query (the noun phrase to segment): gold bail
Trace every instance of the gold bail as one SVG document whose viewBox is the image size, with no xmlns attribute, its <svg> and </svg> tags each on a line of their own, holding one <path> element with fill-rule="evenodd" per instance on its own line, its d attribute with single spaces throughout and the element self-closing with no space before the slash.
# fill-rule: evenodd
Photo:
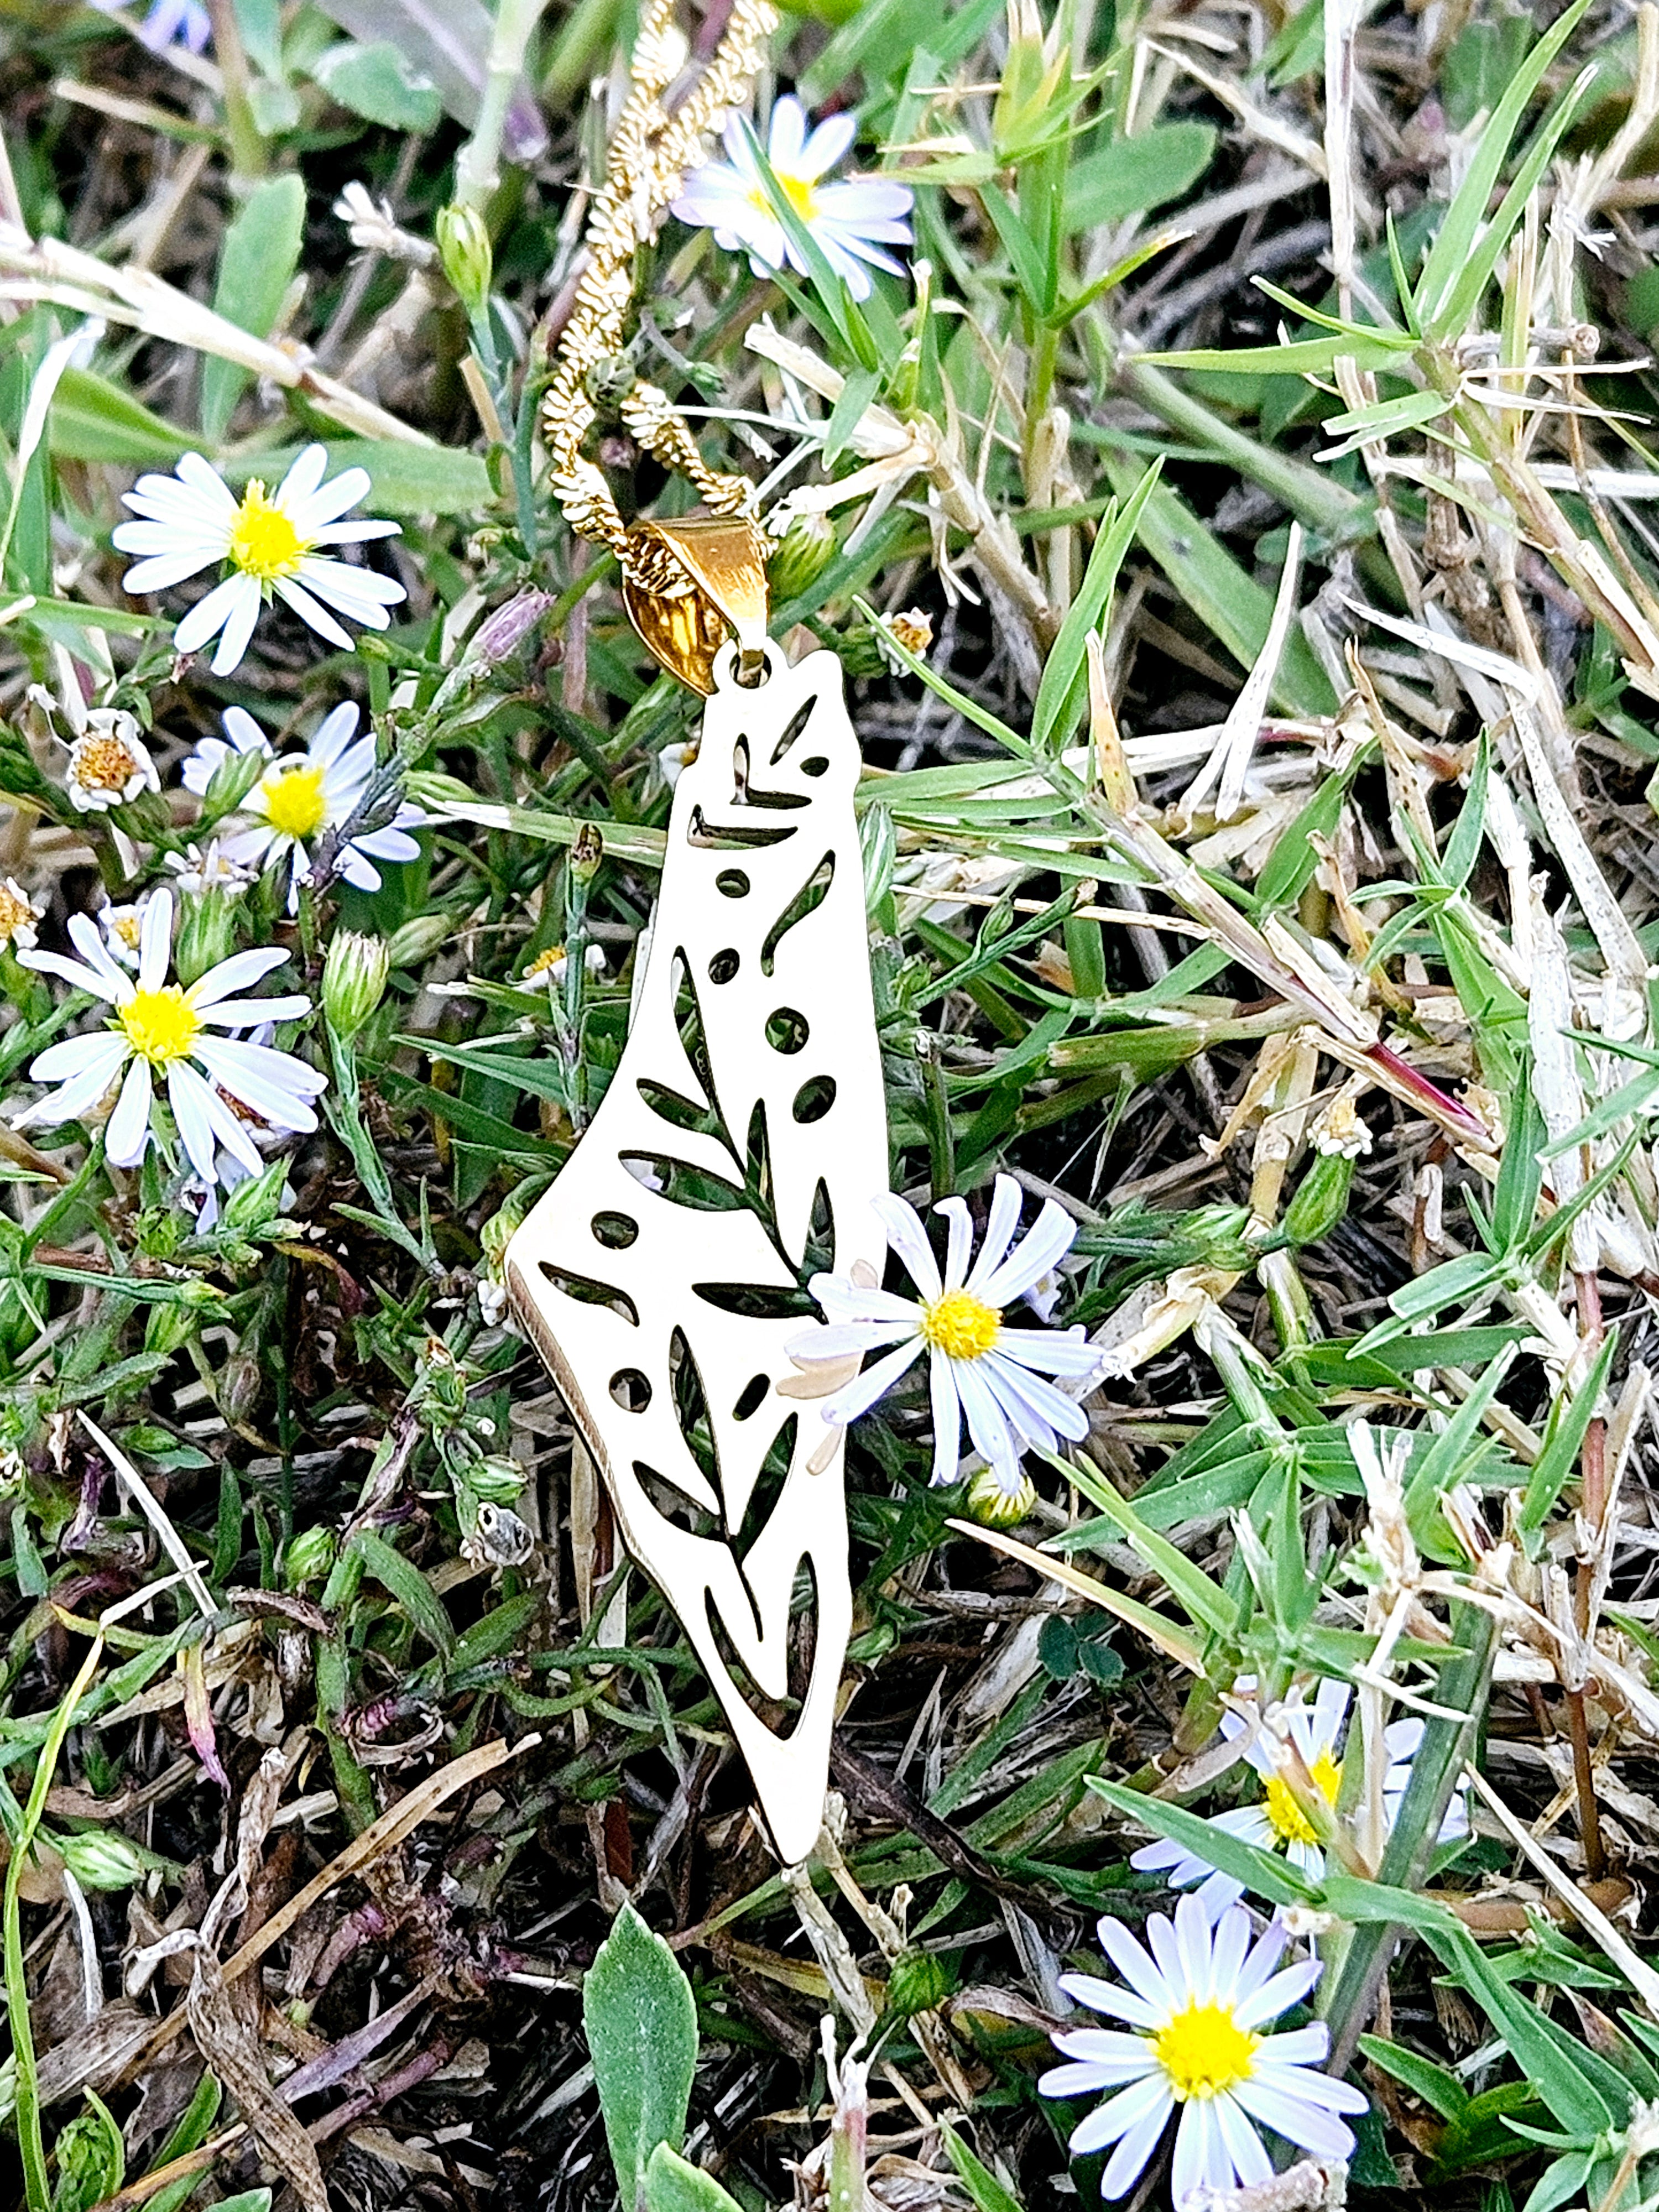
<svg viewBox="0 0 1659 2212">
<path fill-rule="evenodd" d="M 714 661 L 730 635 L 737 638 L 739 681 L 746 680 L 763 665 L 768 605 L 767 580 L 760 532 L 744 517 L 711 517 L 675 521 L 638 520 L 628 529 L 629 561 L 623 586 L 623 605 L 641 639 L 665 669 L 706 697 L 714 693 Z"/>
</svg>

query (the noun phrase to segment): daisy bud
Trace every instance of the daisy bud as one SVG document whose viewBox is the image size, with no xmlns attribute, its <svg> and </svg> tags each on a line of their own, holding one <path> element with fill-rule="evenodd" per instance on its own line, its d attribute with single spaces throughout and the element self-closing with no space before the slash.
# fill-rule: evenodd
<svg viewBox="0 0 1659 2212">
<path fill-rule="evenodd" d="M 791 521 L 769 563 L 769 576 L 774 600 L 780 603 L 799 597 L 817 580 L 836 552 L 837 538 L 834 524 L 826 514 L 797 514 Z"/>
<path fill-rule="evenodd" d="M 1036 1504 L 1037 1493 L 1030 1478 L 1022 1473 L 1018 1488 L 1010 1491 L 994 1469 L 988 1467 L 981 1469 L 969 1480 L 965 1503 L 968 1514 L 982 1525 L 996 1528 L 1012 1527 L 1028 1518 Z"/>
<path fill-rule="evenodd" d="M 476 209 L 453 203 L 440 210 L 435 227 L 436 243 L 444 273 L 471 318 L 480 315 L 485 308 L 493 276 L 493 252 L 487 228 Z"/>
<path fill-rule="evenodd" d="M 131 1840 L 117 1831 L 105 1830 L 55 1836 L 54 1845 L 71 1875 L 83 1890 L 108 1891 L 131 1887 L 142 1880 L 147 1869 L 144 1856 Z"/>
<path fill-rule="evenodd" d="M 339 1547 L 335 1531 L 325 1526 L 314 1526 L 296 1532 L 284 1550 L 282 1575 L 289 1589 L 299 1590 L 309 1583 L 325 1580 L 332 1567 Z"/>
<path fill-rule="evenodd" d="M 234 810 L 260 781 L 269 764 L 268 755 L 252 749 L 246 751 L 227 749 L 203 792 L 204 823 L 216 821 Z"/>
<path fill-rule="evenodd" d="M 535 629 L 548 608 L 553 604 L 553 594 L 535 588 L 522 590 L 486 617 L 473 634 L 467 648 L 467 659 L 494 665 L 517 650 Z"/>
<path fill-rule="evenodd" d="M 174 957 L 179 980 L 187 988 L 234 951 L 236 915 L 240 903 L 213 891 L 204 894 L 184 896 L 180 902 Z"/>
<path fill-rule="evenodd" d="M 325 963 L 322 983 L 322 1000 L 325 1018 L 333 1036 L 347 1044 L 356 1038 L 384 996 L 389 969 L 389 948 L 386 939 L 342 931 L 333 938 Z"/>
<path fill-rule="evenodd" d="M 465 1486 L 479 1501 L 504 1506 L 514 1503 L 524 1489 L 526 1476 L 524 1468 L 514 1459 L 503 1455 L 485 1457 L 466 1468 L 465 1478 Z"/>
<path fill-rule="evenodd" d="M 1297 1246 L 1312 1243 L 1329 1234 L 1346 1214 L 1354 1172 L 1354 1157 L 1344 1152 L 1316 1153 L 1282 1219 L 1285 1238 Z"/>
<path fill-rule="evenodd" d="M 441 910 L 412 917 L 394 932 L 387 945 L 389 968 L 419 967 L 456 933 L 454 917 Z"/>
</svg>

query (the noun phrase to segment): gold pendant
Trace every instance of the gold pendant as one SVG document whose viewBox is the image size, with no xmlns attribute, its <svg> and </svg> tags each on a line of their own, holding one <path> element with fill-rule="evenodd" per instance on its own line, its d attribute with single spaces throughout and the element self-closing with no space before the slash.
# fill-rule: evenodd
<svg viewBox="0 0 1659 2212">
<path fill-rule="evenodd" d="M 803 1377 L 787 1346 L 824 1324 L 804 1287 L 817 1268 L 879 1278 L 886 1246 L 872 1201 L 889 1188 L 884 1096 L 872 1008 L 863 874 L 852 797 L 860 763 L 835 654 L 818 650 L 792 668 L 755 621 L 751 574 L 722 605 L 720 565 L 711 580 L 706 538 L 687 599 L 710 603 L 738 635 L 709 655 L 701 747 L 675 789 L 662 879 L 623 1055 L 591 1127 L 508 1246 L 505 1271 L 516 1315 L 548 1365 L 610 1492 L 629 1549 L 674 1606 L 745 1756 L 771 1836 L 786 1864 L 805 1858 L 817 1839 L 851 1607 L 841 1430 L 823 1424 L 811 1400 L 841 1377 Z M 764 681 L 738 681 L 744 647 Z M 695 608 L 699 649 L 710 627 Z"/>
</svg>

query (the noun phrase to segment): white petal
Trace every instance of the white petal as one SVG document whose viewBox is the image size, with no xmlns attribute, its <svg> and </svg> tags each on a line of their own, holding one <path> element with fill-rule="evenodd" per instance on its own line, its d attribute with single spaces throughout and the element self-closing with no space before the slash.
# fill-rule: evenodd
<svg viewBox="0 0 1659 2212">
<path fill-rule="evenodd" d="M 161 988 L 166 981 L 170 958 L 173 919 L 173 900 L 171 890 L 163 886 L 154 892 L 144 907 L 141 921 L 137 989 L 151 993 Z"/>
<path fill-rule="evenodd" d="M 1182 2104 L 1171 2163 L 1170 2188 L 1172 2204 L 1179 2211 L 1194 2188 L 1204 2185 L 1218 2190 L 1231 2187 L 1234 2180 L 1231 2160 L 1224 2145 L 1209 2100 L 1193 2098 Z"/>
<path fill-rule="evenodd" d="M 1315 1959 L 1295 1964 L 1273 1975 L 1260 1989 L 1238 2002 L 1236 2015 L 1240 2027 L 1256 2029 L 1278 2018 L 1306 1995 L 1320 1977 L 1321 1963 Z"/>
<path fill-rule="evenodd" d="M 984 1238 L 976 1262 L 967 1279 L 966 1286 L 977 1296 L 985 1297 L 982 1286 L 1000 1265 L 1018 1228 L 1023 1200 L 1021 1188 L 1014 1178 L 1000 1173 L 995 1179 Z M 987 1303 L 1000 1303 L 988 1298 Z"/>
<path fill-rule="evenodd" d="M 1323 2063 L 1328 2050 L 1328 2028 L 1323 2021 L 1317 2021 L 1264 2039 L 1255 2055 L 1255 2070 L 1259 2073 L 1274 2065 L 1316 2066 Z"/>
<path fill-rule="evenodd" d="M 937 1300 L 943 1291 L 940 1277 L 920 1218 L 910 1205 L 895 1194 L 884 1194 L 872 1201 L 888 1240 L 927 1301 Z"/>
<path fill-rule="evenodd" d="M 233 580 L 236 592 L 229 605 L 219 644 L 210 665 L 213 674 L 222 676 L 233 672 L 243 659 L 264 602 L 258 583 L 251 576 L 240 575 Z"/>
<path fill-rule="evenodd" d="M 987 1303 L 1000 1308 L 1011 1304 L 1054 1267 L 1070 1249 L 1077 1232 L 1077 1225 L 1065 1210 L 1051 1200 L 1046 1200 L 1036 1222 L 1008 1258 L 976 1287 Z"/>
<path fill-rule="evenodd" d="M 149 1119 L 153 1093 L 149 1062 L 136 1057 L 130 1066 L 116 1106 L 106 1127 L 106 1156 L 115 1166 L 133 1166 L 142 1158 L 149 1140 Z"/>
<path fill-rule="evenodd" d="M 1053 1449 L 1048 1439 L 1029 1425 L 1032 1422 L 1073 1440 L 1079 1440 L 1089 1434 L 1089 1419 L 1080 1405 L 1055 1389 L 1051 1383 L 1000 1358 L 1000 1341 L 981 1363 L 1000 1402 L 1033 1443 L 1041 1441 L 1046 1449 Z"/>
<path fill-rule="evenodd" d="M 204 1036 L 198 1039 L 191 1055 L 222 1088 L 276 1128 L 307 1132 L 316 1127 L 316 1118 L 308 1103 L 325 1087 L 326 1079 L 292 1055 L 243 1040 Z"/>
<path fill-rule="evenodd" d="M 257 603 L 258 590 L 257 581 L 238 574 L 216 585 L 181 618 L 173 635 L 174 651 L 183 653 L 197 652 L 219 633 L 248 587 L 252 589 Z"/>
<path fill-rule="evenodd" d="M 934 1487 L 945 1487 L 957 1480 L 961 1461 L 961 1403 L 951 1363 L 943 1357 L 933 1357 L 929 1362 L 930 1397 L 934 1443 L 930 1483 Z"/>
<path fill-rule="evenodd" d="M 27 950 L 17 955 L 20 964 L 32 970 L 56 975 L 78 990 L 84 991 L 102 1000 L 111 1001 L 116 988 L 106 975 L 64 955 L 46 951 Z"/>
<path fill-rule="evenodd" d="M 839 163 L 851 147 L 856 134 L 856 118 L 844 112 L 827 118 L 816 126 L 795 155 L 793 173 L 803 180 L 815 182 Z"/>
<path fill-rule="evenodd" d="M 162 592 L 197 574 L 222 556 L 216 550 L 198 546 L 157 555 L 140 561 L 124 573 L 121 580 L 124 590 L 134 595 Z M 135 550 L 139 549 L 128 547 L 118 550 Z M 134 530 L 146 526 L 130 526 Z"/>
<path fill-rule="evenodd" d="M 242 951 L 217 963 L 189 988 L 186 996 L 198 1012 L 204 1015 L 210 1008 L 242 991 L 289 960 L 290 955 L 279 948 L 269 947 Z"/>
<path fill-rule="evenodd" d="M 921 1352 L 924 1342 L 918 1335 L 886 1355 L 822 1406 L 823 1419 L 837 1425 L 846 1425 L 857 1419 L 901 1379 Z"/>
<path fill-rule="evenodd" d="M 124 1034 L 101 1030 L 56 1042 L 37 1055 L 28 1068 L 28 1080 L 39 1083 L 65 1083 L 76 1076 L 102 1068 L 106 1087 L 125 1057 L 128 1050 Z"/>
<path fill-rule="evenodd" d="M 975 1449 L 981 1454 L 1011 1492 L 1019 1483 L 1019 1455 L 1004 1413 L 987 1378 L 979 1371 L 981 1362 L 953 1361 L 952 1376 Z"/>
<path fill-rule="evenodd" d="M 360 718 L 358 707 L 348 701 L 332 708 L 316 729 L 307 749 L 311 762 L 326 764 L 337 762 L 350 745 L 356 733 Z M 370 739 L 370 757 L 372 764 L 374 742 Z"/>
<path fill-rule="evenodd" d="M 1076 1378 L 1091 1373 L 1103 1364 L 1103 1356 L 1099 1347 L 1090 1343 L 1079 1328 L 1063 1332 L 1004 1326 L 999 1332 L 995 1348 L 999 1354 L 1031 1370 Z"/>
<path fill-rule="evenodd" d="M 314 495 L 328 467 L 326 450 L 320 443 L 313 442 L 305 447 L 289 467 L 272 498 L 272 503 L 293 521 L 299 504 Z M 352 497 L 345 502 L 350 505 L 368 489 L 369 481 L 364 471 L 347 471 L 339 482 L 352 485 Z M 359 490 L 356 480 L 362 480 Z"/>
<path fill-rule="evenodd" d="M 167 1070 L 168 1098 L 185 1152 L 198 1176 L 210 1182 L 215 1180 L 216 1139 L 208 1104 L 208 1086 L 185 1060 L 177 1060 Z"/>
<path fill-rule="evenodd" d="M 245 1000 L 220 1000 L 210 1008 L 198 1008 L 200 1020 L 210 1027 L 234 1030 L 252 1028 L 304 1018 L 312 1010 L 312 1000 L 303 993 Z"/>
<path fill-rule="evenodd" d="M 893 1344 L 902 1336 L 915 1334 L 915 1322 L 908 1317 L 901 1320 L 825 1326 L 792 1341 L 787 1348 L 792 1358 L 805 1362 L 837 1361 L 854 1352 L 863 1352 Z"/>
<path fill-rule="evenodd" d="M 944 1215 L 947 1223 L 947 1253 L 943 1278 L 944 1288 L 948 1291 L 963 1287 L 972 1241 L 972 1218 L 964 1199 L 954 1195 L 939 1201 L 933 1209 L 934 1215 Z"/>
<path fill-rule="evenodd" d="M 1214 2118 L 1224 2148 L 1242 2186 L 1254 2186 L 1269 2180 L 1273 2173 L 1273 2166 L 1255 2127 L 1231 2095 L 1224 2094 L 1214 2100 Z"/>
<path fill-rule="evenodd" d="M 1162 2074 L 1152 2074 L 1108 2100 L 1082 2123 L 1070 2140 L 1073 2154 L 1086 2154 L 1140 2129 L 1155 2113 L 1160 2117 L 1159 2134 L 1172 2102 Z"/>
<path fill-rule="evenodd" d="M 1105 1915 L 1097 1923 L 1097 1936 L 1102 1948 L 1125 1982 L 1152 2005 L 1161 2008 L 1160 2016 L 1165 2018 L 1176 2007 L 1175 1996 L 1156 1960 L 1121 1923 Z"/>
<path fill-rule="evenodd" d="M 1165 2095 L 1124 2132 L 1102 2176 L 1101 2192 L 1110 2202 L 1124 2197 L 1140 2176 L 1165 2131 L 1173 2102 Z"/>
<path fill-rule="evenodd" d="M 1237 2084 L 1231 2094 L 1244 2111 L 1299 2148 L 1328 2156 L 1346 2158 L 1352 2155 L 1354 2137 L 1345 2124 L 1275 2080 L 1255 2076 Z M 1365 2101 L 1362 2097 L 1354 2109 L 1363 2109 Z"/>
<path fill-rule="evenodd" d="M 1168 2019 L 1170 2008 L 1163 1998 L 1161 1984 L 1157 1996 L 1119 1985 L 1085 1973 L 1068 1972 L 1060 1976 L 1059 1987 L 1077 2002 L 1109 2018 L 1121 2019 L 1136 2027 L 1156 2032 Z"/>
<path fill-rule="evenodd" d="M 273 590 L 314 632 L 343 649 L 350 650 L 353 643 L 349 635 L 316 599 L 290 579 L 277 579 L 273 581 Z"/>
<path fill-rule="evenodd" d="M 799 162 L 806 138 L 806 117 L 800 101 L 792 94 L 785 94 L 775 100 L 769 122 L 767 150 L 768 163 L 778 174 L 799 174 Z"/>
</svg>

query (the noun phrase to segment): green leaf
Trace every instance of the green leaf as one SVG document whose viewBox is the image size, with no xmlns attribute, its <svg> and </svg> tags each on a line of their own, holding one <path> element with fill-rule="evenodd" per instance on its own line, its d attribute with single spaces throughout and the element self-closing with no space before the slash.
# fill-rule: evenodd
<svg viewBox="0 0 1659 2212">
<path fill-rule="evenodd" d="M 1454 2075 L 1426 2057 L 1380 2037 L 1366 2034 L 1358 2039 L 1358 2048 L 1364 2055 L 1410 2089 L 1423 2102 L 1449 2124 L 1462 2121 L 1471 2100 Z"/>
<path fill-rule="evenodd" d="M 683 2136 L 697 2054 L 696 2009 L 688 1978 L 666 1943 L 648 1927 L 630 1905 L 624 1905 L 586 1978 L 583 1990 L 584 2021 L 623 2210 L 657 2201 L 646 2196 L 647 2170 L 659 2145 L 678 2152 Z"/>
<path fill-rule="evenodd" d="M 966 2143 L 947 2124 L 942 2129 L 945 2152 L 978 2212 L 1024 2212 L 1019 2200 L 991 2173 Z"/>
<path fill-rule="evenodd" d="M 71 366 L 64 370 L 53 400 L 47 434 L 53 456 L 73 460 L 171 466 L 192 441 L 130 396 L 117 384 L 93 371 Z"/>
<path fill-rule="evenodd" d="M 1236 1608 L 1217 1583 L 1164 1536 L 1150 1528 L 1109 1483 L 1079 1462 L 1074 1467 L 1055 1460 L 1056 1468 L 1065 1465 L 1066 1472 L 1160 1578 L 1196 1626 L 1223 1635 L 1232 1627 Z"/>
<path fill-rule="evenodd" d="M 1558 1396 L 1553 1405 L 1544 1448 L 1530 1471 L 1519 1515 L 1519 1527 L 1528 1534 L 1541 1528 L 1577 1467 L 1581 1446 L 1601 1401 L 1618 1344 L 1618 1331 L 1608 1332 L 1590 1372 L 1583 1378 L 1570 1401 Z"/>
<path fill-rule="evenodd" d="M 659 2142 L 647 2166 L 644 2186 L 644 2202 L 647 2212 L 743 2212 L 734 2198 L 713 2178 L 690 2164 L 665 2142 Z"/>
<path fill-rule="evenodd" d="M 1225 550 L 1178 495 L 1160 482 L 1151 488 L 1139 515 L 1136 536 L 1181 597 L 1199 615 L 1244 671 L 1251 668 L 1267 638 L 1273 613 L 1273 598 Z M 1272 688 L 1280 708 L 1299 715 L 1317 716 L 1334 713 L 1337 702 L 1332 687 L 1298 626 L 1292 624 Z M 1126 497 L 1135 486 L 1139 472 L 1127 459 L 1109 453 L 1105 470 L 1115 489 Z"/>
<path fill-rule="evenodd" d="M 305 185 L 298 175 L 289 174 L 258 181 L 224 234 L 213 305 L 216 313 L 258 339 L 269 337 L 298 264 L 306 205 Z M 200 418 L 204 436 L 215 445 L 222 439 L 240 396 L 249 380 L 249 372 L 218 356 L 209 356 L 203 362 Z"/>
<path fill-rule="evenodd" d="M 426 133 L 435 128 L 444 111 L 440 93 L 415 70 L 403 52 L 388 40 L 362 45 L 345 41 L 330 47 L 309 65 L 308 74 L 334 100 L 369 121 L 387 129 Z"/>
<path fill-rule="evenodd" d="M 454 1632 L 447 1614 L 421 1571 L 372 1530 L 361 1529 L 353 1536 L 350 1548 L 358 1555 L 365 1570 L 386 1589 L 412 1626 L 447 1659 L 454 1648 Z"/>
<path fill-rule="evenodd" d="M 1481 137 L 1480 143 L 1443 219 L 1425 263 L 1416 294 L 1417 309 L 1425 327 L 1433 326 L 1439 336 L 1453 327 L 1443 317 L 1474 255 L 1475 244 L 1516 130 L 1544 74 L 1585 14 L 1590 0 L 1574 0 L 1516 71 Z"/>
<path fill-rule="evenodd" d="M 1233 349 L 1202 349 L 1182 352 L 1153 353 L 1139 357 L 1149 365 L 1205 371 L 1211 374 L 1329 375 L 1338 357 L 1352 357 L 1361 369 L 1387 369 L 1412 351 L 1414 342 L 1407 332 L 1378 332 L 1375 337 L 1332 337 Z"/>
<path fill-rule="evenodd" d="M 1317 1901 L 1318 1887 L 1291 1866 L 1284 1857 L 1249 1843 L 1182 1808 L 1090 1775 L 1086 1786 L 1119 1810 L 1189 1850 L 1208 1864 L 1243 1884 L 1249 1890 L 1279 1905 L 1305 1905 Z"/>
<path fill-rule="evenodd" d="M 825 428 L 823 451 L 823 466 L 829 469 L 849 444 L 853 434 L 876 394 L 881 381 L 879 371 L 860 368 L 848 374 Z"/>
<path fill-rule="evenodd" d="M 1330 419 L 1323 426 L 1327 432 L 1340 436 L 1341 443 L 1322 449 L 1317 457 L 1323 463 L 1337 460 L 1372 441 L 1419 428 L 1440 418 L 1450 410 L 1451 399 L 1437 392 L 1414 391 L 1346 416 Z"/>
<path fill-rule="evenodd" d="M 257 69 L 271 79 L 280 81 L 283 74 L 280 0 L 234 0 L 234 11 L 245 50 Z"/>
<path fill-rule="evenodd" d="M 1065 746 L 1082 708 L 1086 684 L 1085 664 L 1087 637 L 1102 622 L 1121 565 L 1158 479 L 1162 462 L 1152 463 L 1121 509 L 1097 538 L 1083 581 L 1048 654 L 1033 709 L 1031 742 L 1034 750 L 1045 753 Z"/>
<path fill-rule="evenodd" d="M 1100 152 L 1073 163 L 1066 181 L 1065 228 L 1068 234 L 1118 222 L 1130 215 L 1143 213 L 1182 195 L 1209 165 L 1218 135 L 1212 125 L 1194 120 L 1153 127 L 1133 137 L 1115 140 Z"/>
<path fill-rule="evenodd" d="M 341 440 L 325 442 L 331 476 L 350 465 L 364 467 L 372 480 L 365 504 L 380 514 L 396 516 L 467 514 L 494 505 L 495 489 L 483 457 L 460 449 L 404 441 Z M 277 481 L 301 449 L 296 447 L 237 456 L 223 464 L 223 475 L 234 486 L 256 475 L 269 484 Z"/>
</svg>

